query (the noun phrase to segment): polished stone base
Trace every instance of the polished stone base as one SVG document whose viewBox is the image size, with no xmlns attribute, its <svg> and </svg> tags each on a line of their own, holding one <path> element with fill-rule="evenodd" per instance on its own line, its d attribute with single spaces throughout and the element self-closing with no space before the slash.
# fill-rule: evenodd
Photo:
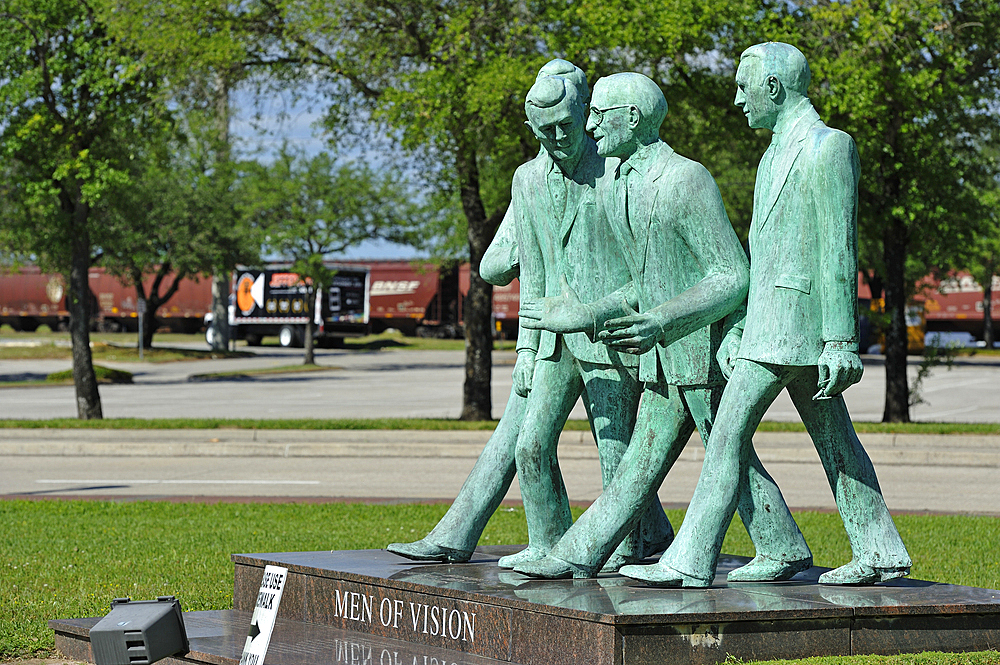
<svg viewBox="0 0 1000 665">
<path fill-rule="evenodd" d="M 235 555 L 234 611 L 185 614 L 192 651 L 181 661 L 229 665 L 238 660 L 265 564 L 288 567 L 289 574 L 267 660 L 268 665 L 311 663 L 363 663 L 397 665 L 516 663 L 523 665 L 689 663 L 718 663 L 729 655 L 748 660 L 834 655 L 986 650 L 1000 646 L 1000 592 L 914 580 L 900 580 L 864 587 L 819 586 L 816 580 L 825 569 L 813 568 L 786 582 L 726 584 L 726 574 L 747 559 L 724 556 L 711 589 L 653 589 L 614 574 L 590 580 L 537 581 L 496 567 L 496 559 L 518 549 L 513 547 L 483 547 L 465 564 L 417 563 L 380 550 Z M 69 656 L 86 658 L 86 619 L 53 622 L 59 648 Z"/>
</svg>

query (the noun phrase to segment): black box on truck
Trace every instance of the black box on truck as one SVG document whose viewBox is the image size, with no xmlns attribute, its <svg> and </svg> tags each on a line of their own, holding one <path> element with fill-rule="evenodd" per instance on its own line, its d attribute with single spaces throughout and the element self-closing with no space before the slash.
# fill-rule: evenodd
<svg viewBox="0 0 1000 665">
<path fill-rule="evenodd" d="M 301 346 L 305 337 L 305 327 L 311 316 L 316 326 L 315 331 L 317 344 L 340 345 L 345 337 L 363 336 L 368 333 L 369 307 L 369 272 L 367 268 L 356 266 L 327 265 L 336 272 L 330 283 L 310 298 L 309 285 L 297 274 L 284 267 L 270 267 L 264 270 L 240 269 L 234 274 L 233 301 L 230 310 L 230 323 L 233 335 L 238 339 L 245 339 L 249 345 L 259 345 L 263 337 L 276 335 L 282 347 Z"/>
</svg>

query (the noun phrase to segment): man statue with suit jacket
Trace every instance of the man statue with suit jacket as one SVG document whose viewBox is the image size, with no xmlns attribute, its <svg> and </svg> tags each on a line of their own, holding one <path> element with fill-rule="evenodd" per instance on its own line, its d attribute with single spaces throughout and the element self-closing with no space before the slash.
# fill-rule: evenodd
<svg viewBox="0 0 1000 665">
<path fill-rule="evenodd" d="M 593 283 L 596 289 L 612 290 L 627 280 L 627 270 L 616 255 L 592 257 L 590 242 L 606 243 L 605 222 L 597 217 L 592 195 L 586 192 L 604 169 L 582 129 L 590 90 L 584 72 L 571 63 L 557 58 L 541 68 L 535 81 L 559 77 L 531 90 L 558 91 L 562 103 L 549 107 L 548 117 L 532 126 L 542 143 L 539 156 L 520 169 L 510 207 L 480 265 L 480 273 L 490 284 L 504 285 L 520 275 L 522 291 L 545 287 L 545 269 L 558 286 L 560 277 L 551 272 L 560 269 L 564 258 L 579 267 L 568 279 Z M 552 449 L 568 413 L 547 412 L 552 403 L 548 398 L 571 407 L 584 389 L 584 382 L 578 379 L 553 383 L 546 369 L 557 339 L 540 339 L 537 331 L 520 332 L 512 392 L 502 418 L 451 507 L 429 534 L 416 542 L 390 544 L 387 549 L 410 559 L 455 562 L 469 561 L 485 525 L 508 490 L 515 473 L 515 452 L 519 435 L 537 444 L 539 427 L 545 430 L 545 448 Z M 602 460 L 617 464 L 619 438 L 627 442 L 628 433 L 617 433 L 616 427 L 632 428 L 638 392 L 633 387 L 635 359 L 624 360 L 632 369 L 612 365 L 610 356 L 605 352 L 596 355 L 604 369 L 590 368 L 608 390 L 591 386 L 591 393 L 602 400 L 610 395 L 612 404 L 625 404 L 626 417 L 601 427 Z M 570 524 L 567 498 L 557 466 L 549 484 L 531 495 L 535 502 L 554 509 L 557 519 L 543 527 L 560 535 Z M 528 222 L 540 225 L 541 238 L 550 229 L 566 225 L 558 248 L 546 249 L 549 263 L 544 265 L 538 252 L 531 252 L 523 269 L 518 237 Z M 673 532 L 661 509 L 651 514 L 645 534 L 648 541 L 631 559 L 665 548 Z M 549 393 L 533 397 L 535 431 L 526 432 L 526 416 L 534 379 L 538 342 L 542 342 L 542 389 Z M 575 216 L 556 218 L 549 196 L 549 176 L 557 184 L 564 184 L 564 198 L 577 206 Z M 584 363 L 594 355 L 582 342 L 570 340 L 571 347 L 579 351 Z M 542 520 L 536 510 L 529 527 L 539 545 L 537 522 Z M 556 166 L 540 175 L 538 165 Z M 526 470 L 528 478 L 538 478 L 536 469 Z M 571 352 L 559 358 L 573 363 Z M 603 414 L 603 403 L 596 411 Z M 529 479 L 529 494 L 534 486 Z"/>
<path fill-rule="evenodd" d="M 868 584 L 908 575 L 911 562 L 885 504 L 870 460 L 857 438 L 841 392 L 861 379 L 856 285 L 857 265 L 857 189 L 860 162 L 851 136 L 824 125 L 806 95 L 811 72 L 802 53 L 786 43 L 764 43 L 745 50 L 736 75 L 736 105 L 742 108 L 751 127 L 772 129 L 772 141 L 758 167 L 750 235 L 750 286 L 745 320 L 728 334 L 718 358 L 730 374 L 709 441 L 701 476 L 678 537 L 656 565 L 623 567 L 621 574 L 662 586 L 701 587 L 711 585 L 723 539 L 732 518 L 752 445 L 751 437 L 765 412 L 782 389 L 787 389 L 819 453 L 852 547 L 852 561 L 819 577 L 823 584 Z"/>
<path fill-rule="evenodd" d="M 539 577 L 590 577 L 600 571 L 600 566 L 654 498 L 657 490 L 696 427 L 707 441 L 725 381 L 715 356 L 727 329 L 725 319 L 744 304 L 749 281 L 748 262 L 729 220 L 718 189 L 710 173 L 700 164 L 679 155 L 657 136 L 668 107 L 659 86 L 639 73 L 620 73 L 599 80 L 594 89 L 588 126 L 595 136 L 599 155 L 614 158 L 613 177 L 599 183 L 599 197 L 630 273 L 629 285 L 593 303 L 570 291 L 565 298 L 522 299 L 523 326 L 562 331 L 582 329 L 599 336 L 611 350 L 639 356 L 639 377 L 645 387 L 633 435 L 611 485 L 576 522 L 545 559 L 514 566 L 518 572 Z M 740 498 L 740 513 L 758 551 L 759 562 L 734 572 L 733 580 L 754 581 L 784 579 L 811 566 L 811 554 L 774 483 L 755 456 Z"/>
</svg>

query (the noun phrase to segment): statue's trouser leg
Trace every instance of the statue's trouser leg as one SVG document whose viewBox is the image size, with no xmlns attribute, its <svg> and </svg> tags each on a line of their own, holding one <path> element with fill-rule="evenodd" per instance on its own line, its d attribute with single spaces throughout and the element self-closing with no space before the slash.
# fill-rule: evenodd
<svg viewBox="0 0 1000 665">
<path fill-rule="evenodd" d="M 469 551 L 474 549 L 488 521 L 502 501 L 510 486 L 516 471 L 514 452 L 518 433 L 526 411 L 527 399 L 512 391 L 503 415 L 454 501 L 444 516 L 426 537 L 431 543 L 460 550 Z"/>
<path fill-rule="evenodd" d="M 814 400 L 818 376 L 817 367 L 792 368 L 792 378 L 788 386 L 790 396 L 805 425 L 823 464 L 850 542 L 854 559 L 875 568 L 890 568 L 909 567 L 911 562 L 883 498 L 872 463 L 857 437 L 842 395 L 826 400 Z"/>
<path fill-rule="evenodd" d="M 536 361 L 532 389 L 527 399 L 526 414 L 517 439 L 515 455 L 518 478 L 527 522 L 530 548 L 543 554 L 548 552 L 570 526 L 572 518 L 556 453 L 559 435 L 571 410 L 582 390 L 583 382 L 572 355 L 563 345 L 556 358 Z"/>
<path fill-rule="evenodd" d="M 740 359 L 737 363 L 719 402 L 718 411 L 709 437 L 701 474 L 684 521 L 673 542 L 661 558 L 660 562 L 682 573 L 703 580 L 712 579 L 725 535 L 737 507 L 741 484 L 746 484 L 748 463 L 752 450 L 752 436 L 767 409 L 785 385 L 785 381 L 773 367 Z M 750 521 L 756 531 L 759 524 L 755 515 Z M 754 482 L 766 482 L 763 475 Z M 780 494 L 775 486 L 772 491 Z"/>
<path fill-rule="evenodd" d="M 612 483 L 620 463 L 626 453 L 635 428 L 636 417 L 643 388 L 637 377 L 637 371 L 633 368 L 597 365 L 581 361 L 579 365 L 584 381 L 583 397 L 599 452 L 602 472 L 602 487 L 606 490 Z M 643 534 L 654 543 L 672 538 L 672 529 L 660 504 L 649 502 L 641 516 L 641 522 L 625 541 L 619 551 L 625 557 L 642 557 L 644 548 Z"/>
<path fill-rule="evenodd" d="M 737 510 L 758 554 L 775 561 L 794 562 L 811 558 L 811 552 L 777 485 L 763 466 L 751 444 L 748 451 L 748 461 L 745 474 L 740 479 L 737 502 Z M 707 449 L 724 391 L 724 385 L 707 388 L 682 389 L 682 394 L 697 425 Z"/>
<path fill-rule="evenodd" d="M 722 394 L 722 386 L 699 388 L 671 388 L 667 397 L 665 386 L 657 390 L 647 385 L 632 442 L 613 484 L 573 526 L 551 554 L 587 568 L 611 551 L 605 544 L 620 537 L 635 519 L 634 514 L 642 501 L 653 501 L 656 491 L 689 438 L 696 424 L 707 441 Z M 777 487 L 751 451 L 748 483 L 740 487 L 738 504 L 741 516 L 759 553 L 779 560 L 794 561 L 810 557 L 810 552 Z"/>
<path fill-rule="evenodd" d="M 594 503 L 580 517 L 552 551 L 551 555 L 594 571 L 604 564 L 624 537 L 638 524 L 648 505 L 661 506 L 653 498 L 669 468 L 679 455 L 695 426 L 676 388 L 671 391 L 665 385 L 646 383 L 633 435 L 612 481 Z"/>
</svg>

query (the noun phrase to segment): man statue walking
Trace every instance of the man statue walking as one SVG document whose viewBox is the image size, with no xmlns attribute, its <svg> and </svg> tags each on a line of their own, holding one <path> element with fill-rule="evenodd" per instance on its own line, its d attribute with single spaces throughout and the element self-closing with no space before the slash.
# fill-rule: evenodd
<svg viewBox="0 0 1000 665">
<path fill-rule="evenodd" d="M 841 392 L 861 378 L 856 287 L 857 261 L 857 189 L 860 162 L 851 136 L 825 126 L 807 98 L 810 71 L 801 51 L 785 43 L 762 43 L 744 51 L 736 76 L 736 105 L 742 108 L 752 128 L 768 128 L 775 132 L 758 168 L 750 233 L 750 287 L 745 321 L 731 329 L 718 359 L 731 375 L 722 398 L 697 487 L 678 536 L 656 565 L 622 567 L 621 574 L 661 586 L 705 587 L 711 584 L 725 534 L 734 512 L 752 447 L 751 438 L 764 413 L 783 388 L 787 389 L 819 453 L 851 544 L 853 561 L 818 578 L 824 584 L 866 584 L 908 575 L 910 559 L 885 505 L 872 464 L 856 436 Z"/>
<path fill-rule="evenodd" d="M 614 178 L 603 182 L 598 194 L 632 277 L 625 289 L 585 305 L 571 292 L 568 297 L 524 301 L 521 314 L 523 325 L 559 331 L 603 329 L 598 335 L 611 349 L 640 356 L 640 377 L 645 386 L 634 433 L 613 481 L 543 560 L 515 565 L 516 571 L 539 577 L 592 577 L 654 498 L 661 482 L 697 427 L 707 441 L 725 381 L 715 356 L 726 330 L 725 318 L 743 305 L 749 282 L 748 262 L 728 218 L 718 189 L 710 173 L 700 164 L 679 155 L 657 135 L 668 109 L 660 88 L 645 75 L 622 72 L 599 80 L 595 85 L 588 126 L 595 136 L 599 155 L 618 159 Z M 773 481 L 754 456 L 740 500 L 740 513 L 758 551 L 758 562 L 733 572 L 732 580 L 782 580 L 811 566 L 811 554 Z"/>
</svg>

